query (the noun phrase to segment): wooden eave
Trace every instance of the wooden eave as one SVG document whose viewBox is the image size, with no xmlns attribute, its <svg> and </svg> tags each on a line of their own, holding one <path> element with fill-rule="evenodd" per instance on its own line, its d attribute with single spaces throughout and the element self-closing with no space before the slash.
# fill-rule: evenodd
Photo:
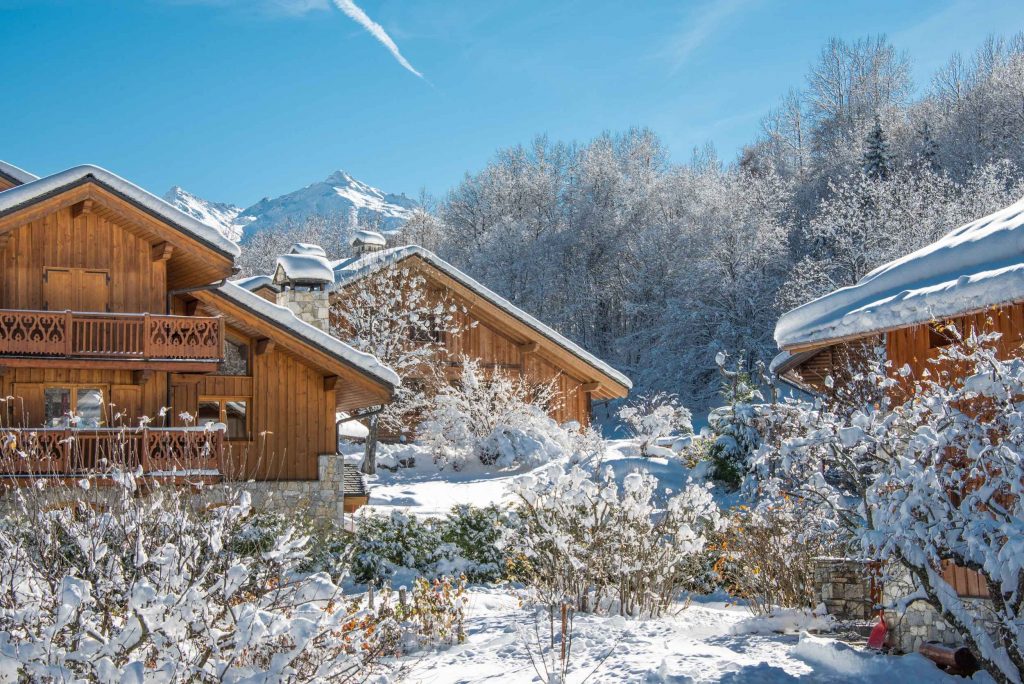
<svg viewBox="0 0 1024 684">
<path fill-rule="evenodd" d="M 154 214 L 134 201 L 109 188 L 91 177 L 87 177 L 51 192 L 32 199 L 0 213 L 0 237 L 22 224 L 38 220 L 55 212 L 70 208 L 74 211 L 93 213 L 118 224 L 156 246 L 162 243 L 168 243 L 176 248 L 168 256 L 168 287 L 172 289 L 202 285 L 224 279 L 231 275 L 234 269 L 233 257 L 195 235 Z"/>
<path fill-rule="evenodd" d="M 579 356 L 552 340 L 544 333 L 530 326 L 448 275 L 416 254 L 411 254 L 398 261 L 413 260 L 414 266 L 425 278 L 453 292 L 465 301 L 473 316 L 507 336 L 520 345 L 537 345 L 532 352 L 586 384 L 596 382 L 598 387 L 590 392 L 594 399 L 614 399 L 627 397 L 630 389 Z M 349 287 L 359 280 L 354 279 L 341 287 Z"/>
<path fill-rule="evenodd" d="M 257 348 L 270 349 L 290 355 L 315 368 L 325 376 L 325 387 L 332 384 L 337 395 L 338 407 L 343 410 L 350 410 L 387 403 L 392 398 L 393 390 L 389 385 L 371 376 L 361 369 L 337 357 L 313 343 L 296 335 L 272 320 L 266 318 L 245 306 L 219 294 L 215 289 L 191 293 L 209 313 L 224 315 L 233 327 L 257 341 Z M 338 382 L 335 378 L 339 377 L 344 381 Z"/>
</svg>

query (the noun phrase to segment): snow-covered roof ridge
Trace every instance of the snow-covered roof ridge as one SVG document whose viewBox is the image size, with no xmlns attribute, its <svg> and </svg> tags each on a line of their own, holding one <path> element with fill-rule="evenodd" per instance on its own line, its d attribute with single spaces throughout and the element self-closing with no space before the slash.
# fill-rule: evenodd
<svg viewBox="0 0 1024 684">
<path fill-rule="evenodd" d="M 224 237 L 217 229 L 199 221 L 138 186 L 102 168 L 92 165 L 80 165 L 46 177 L 33 180 L 0 193 L 0 214 L 10 212 L 41 197 L 46 196 L 91 179 L 147 211 L 166 221 L 200 241 L 233 258 L 241 254 L 238 245 Z"/>
<path fill-rule="evenodd" d="M 8 177 L 22 184 L 38 180 L 38 176 L 6 162 L 0 159 L 0 174 Z"/>
<path fill-rule="evenodd" d="M 217 292 L 263 318 L 300 337 L 326 353 L 392 387 L 397 387 L 401 381 L 398 375 L 390 368 L 381 363 L 374 355 L 359 351 L 316 327 L 298 318 L 290 309 L 273 303 L 233 282 L 229 281 L 217 288 Z"/>
<path fill-rule="evenodd" d="M 853 286 L 842 288 L 787 312 L 778 320 L 774 338 L 780 347 L 791 347 L 865 335 L 1024 300 L 1024 203 L 1023 199 L 1003 209 L 955 229 L 936 242 L 873 270 Z"/>
<path fill-rule="evenodd" d="M 273 282 L 272 276 L 263 274 L 251 276 L 241 278 L 231 281 L 235 284 L 247 290 L 252 291 L 264 286 L 268 286 L 276 290 L 280 290 Z"/>
<path fill-rule="evenodd" d="M 368 254 L 356 259 L 346 258 L 333 263 L 335 274 L 335 288 L 343 286 L 376 270 L 388 263 L 393 263 L 411 256 L 417 256 L 550 340 L 626 387 L 632 389 L 632 381 L 625 375 L 545 324 L 439 257 L 428 249 L 418 245 L 409 245 L 391 248 Z"/>
<path fill-rule="evenodd" d="M 293 283 L 306 284 L 317 283 L 330 284 L 335 282 L 335 273 L 330 263 L 325 257 L 313 254 L 293 254 L 278 255 L 276 262 L 274 280 L 275 284 Z"/>
<path fill-rule="evenodd" d="M 349 244 L 353 246 L 360 243 L 363 244 L 386 246 L 386 238 L 379 232 L 363 229 L 359 229 L 354 232 Z"/>
<path fill-rule="evenodd" d="M 310 255 L 322 257 L 326 257 L 326 252 L 319 244 L 296 242 L 291 245 L 288 253 L 295 255 Z"/>
</svg>

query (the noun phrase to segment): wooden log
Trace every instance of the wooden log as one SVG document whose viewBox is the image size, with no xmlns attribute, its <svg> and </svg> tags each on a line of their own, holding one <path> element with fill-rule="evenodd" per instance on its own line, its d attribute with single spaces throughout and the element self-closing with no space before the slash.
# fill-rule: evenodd
<svg viewBox="0 0 1024 684">
<path fill-rule="evenodd" d="M 948 646 L 934 641 L 929 641 L 921 644 L 919 648 L 920 653 L 948 671 L 958 674 L 971 675 L 979 669 L 978 661 L 968 648 L 963 646 L 957 647 Z"/>
</svg>

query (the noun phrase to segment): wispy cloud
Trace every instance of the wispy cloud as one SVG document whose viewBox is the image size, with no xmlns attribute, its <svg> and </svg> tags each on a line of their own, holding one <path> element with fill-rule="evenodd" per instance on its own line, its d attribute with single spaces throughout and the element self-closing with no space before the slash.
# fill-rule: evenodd
<svg viewBox="0 0 1024 684">
<path fill-rule="evenodd" d="M 667 49 L 667 53 L 672 61 L 672 71 L 674 72 L 683 66 L 693 53 L 708 41 L 726 22 L 730 18 L 751 2 L 751 0 L 710 0 L 688 19 L 683 30 L 673 37 Z"/>
<path fill-rule="evenodd" d="M 381 25 L 372 20 L 366 13 L 351 0 L 332 0 L 338 9 L 363 27 L 379 42 L 384 45 L 400 65 L 413 74 L 420 78 L 424 78 L 421 72 L 415 69 L 401 53 L 398 47 Z"/>
</svg>

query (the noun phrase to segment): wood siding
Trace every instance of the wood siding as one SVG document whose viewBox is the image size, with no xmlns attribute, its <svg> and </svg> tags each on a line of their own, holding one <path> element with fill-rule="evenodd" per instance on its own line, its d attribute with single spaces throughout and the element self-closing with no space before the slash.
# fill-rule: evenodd
<svg viewBox="0 0 1024 684">
<path fill-rule="evenodd" d="M 105 299 L 110 311 L 164 313 L 166 309 L 167 273 L 165 260 L 152 260 L 150 243 L 108 219 L 89 212 L 72 218 L 72 209 L 68 207 L 13 228 L 8 234 L 7 244 L 0 254 L 0 308 L 44 310 L 47 306 L 47 296 L 61 300 L 51 303 L 50 310 L 61 310 L 71 304 L 89 306 L 92 300 L 77 296 L 70 273 L 63 290 L 57 292 L 52 285 L 47 292 L 44 276 L 46 269 L 88 269 L 81 273 L 101 271 L 109 274 L 109 285 Z"/>
</svg>

